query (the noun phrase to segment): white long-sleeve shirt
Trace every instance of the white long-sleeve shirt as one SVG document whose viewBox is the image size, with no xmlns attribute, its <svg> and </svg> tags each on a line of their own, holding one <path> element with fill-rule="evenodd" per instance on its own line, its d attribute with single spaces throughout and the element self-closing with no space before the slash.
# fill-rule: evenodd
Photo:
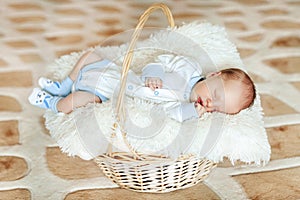
<svg viewBox="0 0 300 200">
<path fill-rule="evenodd" d="M 202 71 L 198 63 L 192 59 L 187 57 L 168 54 L 164 54 L 157 57 L 153 63 L 149 63 L 143 68 L 141 77 L 137 75 L 130 69 L 127 77 L 126 94 L 132 97 L 136 97 L 152 101 L 158 103 L 162 103 L 167 115 L 172 118 L 180 122 L 192 118 L 199 117 L 194 106 L 194 102 L 190 102 L 190 97 L 191 91 L 196 82 L 201 78 Z M 75 83 L 75 90 L 81 90 L 88 91 L 93 93 L 100 97 L 104 101 L 115 96 L 118 89 L 121 68 L 108 60 L 104 60 L 90 64 L 82 69 Z M 159 77 L 163 82 L 163 87 L 160 89 L 152 90 L 144 85 L 146 77 Z"/>
<path fill-rule="evenodd" d="M 164 98 L 164 101 L 169 101 L 174 97 L 174 102 L 169 102 L 165 107 L 169 116 L 174 119 L 181 122 L 188 119 L 199 117 L 194 105 L 194 102 L 190 102 L 190 97 L 191 91 L 196 82 L 201 78 L 202 71 L 198 63 L 190 58 L 182 56 L 176 56 L 167 54 L 158 56 L 155 63 L 150 63 L 145 66 L 142 73 L 141 79 L 145 82 L 146 77 L 156 77 L 160 78 L 163 82 L 163 88 L 155 91 L 157 96 L 156 98 Z M 163 90 L 167 90 L 167 94 L 165 95 Z M 171 92 L 174 95 L 170 95 Z"/>
</svg>

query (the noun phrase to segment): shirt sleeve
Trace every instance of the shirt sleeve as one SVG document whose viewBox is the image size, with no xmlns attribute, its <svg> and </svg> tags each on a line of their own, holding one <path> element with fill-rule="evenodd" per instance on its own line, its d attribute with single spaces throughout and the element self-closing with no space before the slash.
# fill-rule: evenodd
<svg viewBox="0 0 300 200">
<path fill-rule="evenodd" d="M 148 77 L 157 77 L 161 79 L 163 82 L 164 80 L 164 71 L 163 67 L 161 63 L 150 63 L 148 64 L 144 67 L 142 71 L 142 75 L 141 77 L 142 81 L 146 81 L 144 80 Z"/>
<path fill-rule="evenodd" d="M 164 72 L 171 72 L 182 73 L 182 75 L 185 75 L 186 74 L 190 76 L 196 72 L 200 74 L 202 73 L 202 70 L 198 63 L 193 59 L 189 57 L 177 55 L 167 54 L 162 54 L 164 55 L 159 55 L 156 60 L 156 62 L 161 63 L 163 68 Z"/>
<path fill-rule="evenodd" d="M 182 122 L 189 119 L 195 118 L 199 118 L 198 114 L 194 105 L 194 103 L 182 103 L 177 106 L 173 108 L 166 112 L 170 118 L 177 120 L 176 121 Z"/>
<path fill-rule="evenodd" d="M 165 73 L 172 73 L 174 72 L 178 74 L 183 78 L 186 80 L 188 80 L 194 77 L 198 77 L 202 74 L 202 70 L 198 63 L 196 62 L 191 58 L 183 56 L 168 54 L 162 54 L 164 55 L 160 55 L 156 58 L 154 63 L 150 63 L 145 66 L 142 71 L 142 75 L 141 77 L 143 82 L 148 77 L 157 77 L 164 81 L 164 77 Z"/>
</svg>

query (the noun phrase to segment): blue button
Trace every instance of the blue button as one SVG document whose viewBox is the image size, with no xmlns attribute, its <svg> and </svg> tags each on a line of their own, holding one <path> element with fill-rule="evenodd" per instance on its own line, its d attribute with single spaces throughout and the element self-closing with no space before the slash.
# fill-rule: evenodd
<svg viewBox="0 0 300 200">
<path fill-rule="evenodd" d="M 159 95 L 159 92 L 158 91 L 154 91 L 154 95 L 157 96 Z"/>
<path fill-rule="evenodd" d="M 130 84 L 128 87 L 129 90 L 132 90 L 133 88 L 132 84 L 131 86 Z"/>
</svg>

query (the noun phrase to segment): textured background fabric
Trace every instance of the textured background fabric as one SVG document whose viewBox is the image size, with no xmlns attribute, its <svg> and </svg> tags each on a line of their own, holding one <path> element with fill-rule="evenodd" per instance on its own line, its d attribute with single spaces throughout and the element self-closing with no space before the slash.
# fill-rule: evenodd
<svg viewBox="0 0 300 200">
<path fill-rule="evenodd" d="M 205 20 L 225 26 L 230 38 L 238 47 L 246 68 L 257 84 L 265 114 L 264 120 L 272 150 L 271 162 L 263 168 L 246 168 L 232 167 L 226 162 L 214 170 L 206 181 L 191 188 L 166 194 L 141 194 L 119 189 L 115 185 L 105 178 L 94 163 L 68 157 L 61 152 L 44 127 L 43 110 L 30 106 L 26 99 L 32 88 L 36 86 L 38 76 L 46 74 L 45 67 L 59 56 L 100 44 L 110 44 L 109 36 L 134 28 L 139 15 L 155 1 L 119 1 L 47 0 L 43 1 L 31 0 L 1 0 L 0 5 L 0 46 L 1 50 L 0 67 L 0 199 L 159 199 L 270 199 L 299 199 L 299 181 L 300 171 L 299 167 L 300 97 L 300 59 L 299 50 L 300 45 L 299 0 L 278 1 L 252 0 L 234 1 L 163 1 L 171 8 L 177 24 L 199 20 Z M 148 21 L 148 26 L 165 27 L 166 23 L 161 14 L 154 14 Z M 127 38 L 120 38 L 120 42 L 125 42 Z"/>
</svg>

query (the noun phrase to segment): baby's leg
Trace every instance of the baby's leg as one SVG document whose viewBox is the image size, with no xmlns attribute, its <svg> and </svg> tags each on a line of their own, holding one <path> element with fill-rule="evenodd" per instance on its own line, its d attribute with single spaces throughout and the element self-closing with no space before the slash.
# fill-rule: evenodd
<svg viewBox="0 0 300 200">
<path fill-rule="evenodd" d="M 60 112 L 67 113 L 65 114 L 72 112 L 74 109 L 75 108 L 81 107 L 86 105 L 89 103 L 94 103 L 92 102 L 100 103 L 102 102 L 100 98 L 97 96 L 91 93 L 83 91 L 77 91 L 75 92 L 70 94 L 66 97 L 61 99 L 57 104 L 57 110 Z"/>
<path fill-rule="evenodd" d="M 83 55 L 77 62 L 73 69 L 69 75 L 70 79 L 74 81 L 76 80 L 78 75 L 79 71 L 87 65 L 95 62 L 98 61 L 102 60 L 103 59 L 92 51 L 90 51 L 83 54 Z"/>
<path fill-rule="evenodd" d="M 42 77 L 38 80 L 38 82 L 41 88 L 46 91 L 53 95 L 58 96 L 66 96 L 71 92 L 72 86 L 74 82 L 77 78 L 79 72 L 85 65 L 101 60 L 99 56 L 95 54 L 91 51 L 84 53 L 78 61 L 71 72 L 68 77 L 67 77 L 62 81 L 61 82 L 57 81 L 53 81 L 49 79 Z"/>
</svg>

